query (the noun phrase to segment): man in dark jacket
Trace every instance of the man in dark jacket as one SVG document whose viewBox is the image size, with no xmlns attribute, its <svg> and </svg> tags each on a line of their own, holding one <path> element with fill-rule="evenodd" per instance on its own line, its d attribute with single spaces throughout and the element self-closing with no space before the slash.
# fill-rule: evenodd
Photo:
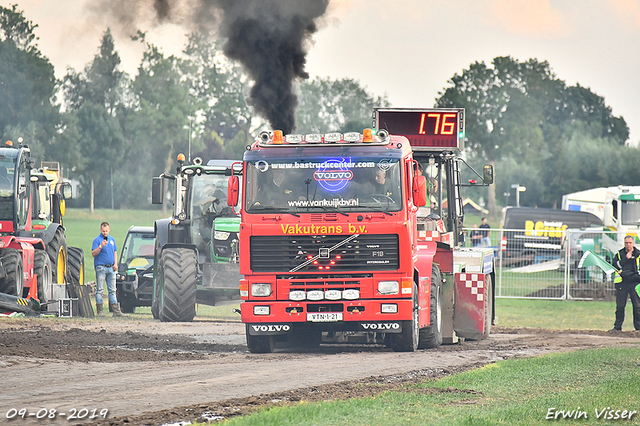
<svg viewBox="0 0 640 426">
<path fill-rule="evenodd" d="M 633 309 L 634 330 L 640 330 L 640 297 L 635 290 L 636 285 L 640 282 L 639 266 L 640 264 L 640 250 L 634 247 L 634 237 L 628 234 L 624 240 L 624 248 L 617 252 L 613 260 L 613 264 L 618 270 L 615 274 L 616 303 L 615 320 L 614 327 L 611 331 L 621 331 L 625 313 L 627 298 L 630 297 Z"/>
</svg>

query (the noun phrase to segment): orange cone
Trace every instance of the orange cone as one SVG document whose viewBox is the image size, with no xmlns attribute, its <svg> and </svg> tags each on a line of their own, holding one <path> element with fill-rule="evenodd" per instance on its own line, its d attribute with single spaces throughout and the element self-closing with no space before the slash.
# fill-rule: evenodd
<svg viewBox="0 0 640 426">
<path fill-rule="evenodd" d="M 28 299 L 33 299 L 39 302 L 38 296 L 37 285 L 37 275 L 34 274 L 32 280 L 32 281 L 27 298 Z"/>
</svg>

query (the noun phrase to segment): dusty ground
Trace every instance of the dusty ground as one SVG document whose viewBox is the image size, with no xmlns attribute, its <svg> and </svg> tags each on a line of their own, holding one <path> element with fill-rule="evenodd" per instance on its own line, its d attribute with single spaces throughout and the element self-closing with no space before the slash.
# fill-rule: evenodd
<svg viewBox="0 0 640 426">
<path fill-rule="evenodd" d="M 282 404 L 303 400 L 310 401 L 368 396 L 409 383 L 441 377 L 503 359 L 602 346 L 640 344 L 640 333 L 625 332 L 614 335 L 599 331 L 561 331 L 495 328 L 491 337 L 485 341 L 469 342 L 411 353 L 395 353 L 381 346 L 349 345 L 324 345 L 312 351 L 282 349 L 267 355 L 250 354 L 246 349 L 243 324 L 201 320 L 184 324 L 162 323 L 133 316 L 122 320 L 45 319 L 4 319 L 0 321 L 0 380 L 3 390 L 0 399 L 0 423 L 6 422 L 6 414 L 13 408 L 35 413 L 44 408 L 67 414 L 83 408 L 109 411 L 106 420 L 82 420 L 97 425 L 159 425 L 197 419 L 204 421 L 246 414 L 263 406 Z M 58 413 L 53 420 L 13 419 L 10 424 L 70 424 L 66 417 Z"/>
</svg>

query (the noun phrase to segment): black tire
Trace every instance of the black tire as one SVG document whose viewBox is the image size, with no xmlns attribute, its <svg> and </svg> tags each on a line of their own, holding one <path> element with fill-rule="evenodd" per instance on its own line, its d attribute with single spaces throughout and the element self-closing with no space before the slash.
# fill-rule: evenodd
<svg viewBox="0 0 640 426">
<path fill-rule="evenodd" d="M 38 298 L 41 304 L 45 304 L 52 299 L 52 269 L 51 262 L 48 255 L 45 250 L 36 249 L 34 255 L 34 272 L 37 276 L 37 284 Z"/>
<path fill-rule="evenodd" d="M 72 247 L 67 248 L 67 270 L 68 282 L 75 284 L 84 285 L 85 268 L 84 261 L 84 254 L 82 248 Z"/>
<path fill-rule="evenodd" d="M 273 352 L 274 348 L 274 341 L 273 336 L 269 336 L 261 335 L 257 336 L 249 334 L 249 324 L 246 324 L 246 338 L 248 350 L 252 353 L 269 353 Z"/>
<path fill-rule="evenodd" d="M 137 306 L 135 298 L 129 294 L 125 294 L 118 285 L 116 282 L 117 289 L 116 290 L 116 297 L 120 305 L 121 311 L 124 313 L 135 313 L 135 307 Z"/>
<path fill-rule="evenodd" d="M 162 295 L 159 310 L 159 317 L 164 322 L 187 322 L 192 321 L 196 313 L 196 285 L 197 263 L 195 252 L 189 249 L 175 248 L 168 248 L 163 250 L 161 258 L 162 277 Z"/>
<path fill-rule="evenodd" d="M 485 285 L 484 302 L 484 309 L 485 313 L 484 318 L 484 327 L 482 339 L 488 338 L 491 332 L 491 327 L 493 319 L 493 289 L 492 276 L 486 273 L 484 287 Z"/>
<path fill-rule="evenodd" d="M 391 334 L 391 346 L 394 351 L 399 352 L 413 352 L 418 348 L 419 336 L 419 308 L 417 288 L 414 282 L 413 291 L 413 295 L 412 302 L 413 306 L 412 313 L 412 319 L 408 321 L 403 321 L 401 334 Z"/>
<path fill-rule="evenodd" d="M 419 349 L 431 349 L 440 347 L 442 343 L 442 303 L 443 299 L 441 275 L 439 268 L 435 265 L 433 265 L 432 269 L 430 293 L 430 325 L 420 330 Z"/>
<path fill-rule="evenodd" d="M 65 278 L 67 258 L 67 252 L 66 237 L 62 227 L 58 227 L 56 230 L 52 239 L 49 243 L 46 248 L 47 253 L 51 261 L 52 271 L 52 282 L 56 284 L 61 284 L 65 283 Z"/>
<path fill-rule="evenodd" d="M 24 279 L 22 259 L 21 255 L 18 250 L 10 248 L 0 250 L 0 256 L 5 273 L 5 277 L 0 282 L 0 293 L 4 293 L 15 296 L 23 297 Z"/>
</svg>

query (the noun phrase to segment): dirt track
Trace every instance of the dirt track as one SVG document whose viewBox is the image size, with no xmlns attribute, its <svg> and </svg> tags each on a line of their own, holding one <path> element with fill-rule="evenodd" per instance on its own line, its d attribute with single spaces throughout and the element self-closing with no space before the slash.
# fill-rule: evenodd
<svg viewBox="0 0 640 426">
<path fill-rule="evenodd" d="M 120 321 L 108 320 L 0 320 L 0 382 L 3 388 L 0 409 L 0 422 L 6 422 L 5 414 L 12 408 L 24 408 L 34 413 L 43 408 L 69 413 L 74 409 L 109 409 L 108 419 L 93 424 L 159 425 L 198 418 L 244 414 L 266 404 L 279 404 L 301 400 L 311 401 L 371 395 L 408 382 L 440 377 L 506 358 L 525 357 L 577 349 L 640 343 L 640 333 L 626 332 L 615 336 L 595 331 L 562 332 L 545 330 L 511 330 L 496 328 L 488 341 L 470 342 L 412 353 L 395 353 L 381 346 L 340 345 L 324 345 L 313 351 L 280 350 L 268 355 L 250 354 L 246 349 L 243 324 L 200 321 L 184 324 L 163 323 L 131 317 Z M 14 419 L 10 424 L 70 424 L 65 417 L 58 415 L 54 420 Z M 359 385 L 376 382 L 376 386 Z"/>
</svg>

